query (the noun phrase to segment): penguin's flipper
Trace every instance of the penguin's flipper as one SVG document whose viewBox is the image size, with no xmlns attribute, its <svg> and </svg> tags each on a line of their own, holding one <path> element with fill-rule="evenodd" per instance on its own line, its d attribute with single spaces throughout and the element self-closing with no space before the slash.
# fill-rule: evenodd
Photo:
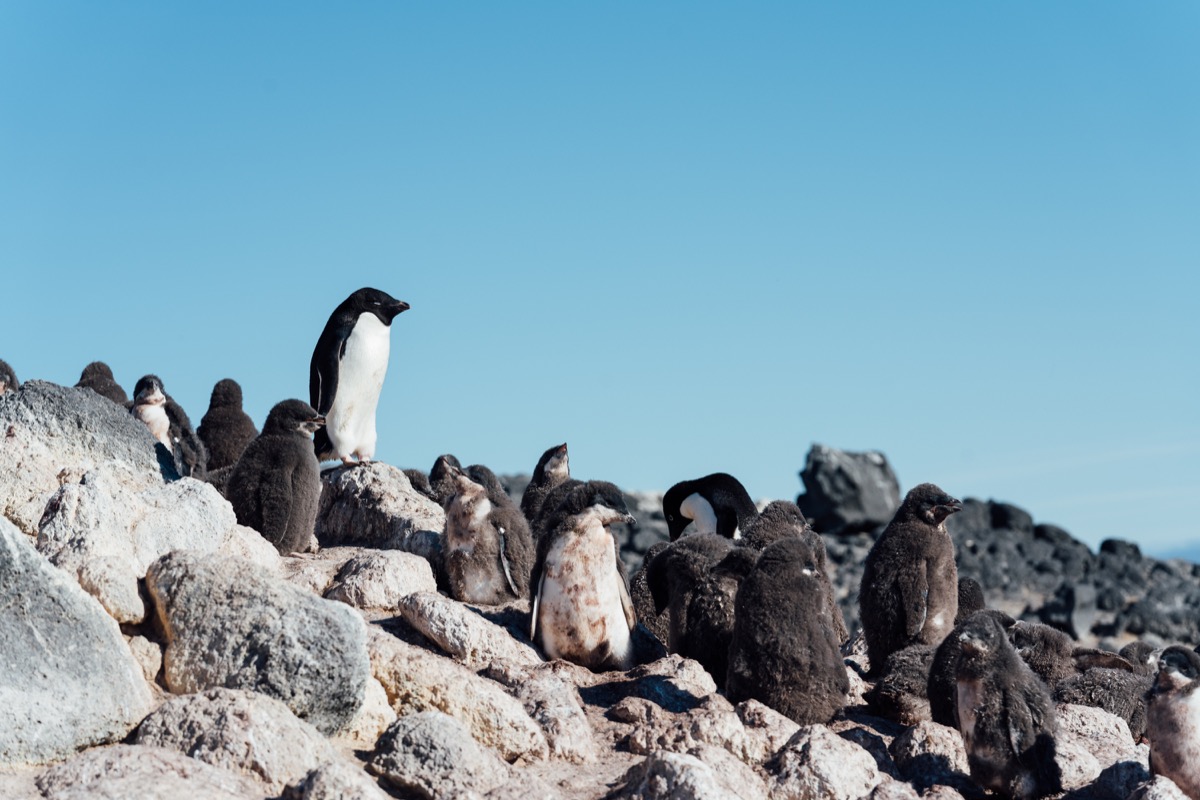
<svg viewBox="0 0 1200 800">
<path fill-rule="evenodd" d="M 912 583 L 906 586 L 902 580 L 900 588 L 902 608 L 906 621 L 905 632 L 908 639 L 913 641 L 923 628 L 927 617 L 928 607 L 928 589 L 929 585 L 928 576 L 929 562 L 923 561 L 916 569 L 911 577 Z"/>
<path fill-rule="evenodd" d="M 344 354 L 349 334 L 349 330 L 343 335 L 337 331 L 327 331 L 323 333 L 313 354 L 310 364 L 310 405 L 321 414 L 327 414 L 332 406 L 337 389 L 340 360 Z"/>
<path fill-rule="evenodd" d="M 519 597 L 518 590 L 513 579 L 507 554 L 508 546 L 505 529 L 502 526 L 497 528 L 500 543 L 499 554 L 500 561 L 507 584 L 510 590 L 515 597 Z"/>
<path fill-rule="evenodd" d="M 537 583 L 537 588 L 534 594 L 531 610 L 530 640 L 536 643 L 536 634 L 539 608 L 544 579 L 544 574 L 539 576 Z"/>
<path fill-rule="evenodd" d="M 618 584 L 619 593 L 626 621 L 630 630 L 634 629 L 637 623 L 637 615 L 631 597 L 628 579 L 619 555 L 618 554 L 616 562 L 616 567 L 619 579 Z"/>
</svg>

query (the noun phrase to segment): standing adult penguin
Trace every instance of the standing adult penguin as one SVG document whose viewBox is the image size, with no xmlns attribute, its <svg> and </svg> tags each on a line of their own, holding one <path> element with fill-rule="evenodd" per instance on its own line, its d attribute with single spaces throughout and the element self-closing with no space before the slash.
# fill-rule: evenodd
<svg viewBox="0 0 1200 800">
<path fill-rule="evenodd" d="M 217 382 L 212 390 L 209 406 L 197 429 L 197 434 L 205 444 L 208 454 L 207 468 L 210 472 L 234 465 L 246 448 L 258 435 L 258 431 L 252 420 L 243 409 L 243 398 L 241 386 L 234 379 L 226 378 Z"/>
<path fill-rule="evenodd" d="M 1200 798 L 1200 655 L 1186 647 L 1174 645 L 1164 650 L 1159 659 L 1159 668 L 1148 701 L 1146 732 L 1150 747 L 1150 767 L 1153 774 L 1166 776 L 1190 798 Z"/>
<path fill-rule="evenodd" d="M 310 364 L 310 404 L 327 419 L 325 428 L 318 432 L 314 440 L 315 453 L 320 460 L 340 459 L 345 464 L 370 461 L 374 456 L 377 436 L 375 421 L 377 404 L 388 365 L 390 349 L 390 325 L 397 315 L 410 308 L 409 304 L 374 288 L 363 288 L 354 292 L 333 311 L 318 340 Z"/>
<path fill-rule="evenodd" d="M 541 506 L 550 491 L 570 478 L 568 449 L 565 443 L 547 449 L 538 460 L 531 478 L 521 498 L 520 510 L 531 524 L 537 517 Z"/>
<path fill-rule="evenodd" d="M 807 539 L 787 536 L 766 547 L 738 589 L 726 685 L 726 696 L 733 702 L 754 698 L 802 725 L 828 723 L 845 705 L 849 682 L 830 613 L 827 582 L 821 580 L 815 552 Z"/>
<path fill-rule="evenodd" d="M 14 392 L 18 390 L 20 385 L 14 370 L 6 361 L 0 359 L 0 396 L 8 392 Z"/>
<path fill-rule="evenodd" d="M 80 378 L 75 387 L 80 388 L 88 388 L 122 406 L 128 406 L 129 399 L 123 388 L 116 382 L 111 369 L 105 362 L 99 361 L 90 362 L 82 371 Z"/>
<path fill-rule="evenodd" d="M 637 622 L 616 540 L 607 526 L 621 522 L 634 523 L 618 487 L 602 480 L 576 484 L 557 506 L 546 515 L 546 532 L 537 543 L 537 556 L 532 574 L 531 622 L 530 637 L 550 659 L 561 658 L 597 671 L 628 670 L 634 665 L 635 655 L 632 633 Z"/>
<path fill-rule="evenodd" d="M 678 482 L 664 494 L 662 504 L 670 538 L 673 542 L 684 534 L 686 528 L 689 533 L 713 533 L 731 539 L 740 538 L 741 529 L 759 513 L 743 485 L 734 477 L 726 473 L 714 473 L 697 479 Z"/>
<path fill-rule="evenodd" d="M 239 524 L 255 529 L 284 555 L 305 549 L 313 536 L 321 488 L 319 465 L 312 448 L 311 437 L 325 422 L 312 407 L 297 398 L 277 403 L 269 413 L 262 432 L 246 449 L 238 461 L 228 482 L 226 494 L 233 507 Z"/>
<path fill-rule="evenodd" d="M 992 616 L 980 611 L 965 623 L 960 638 L 961 648 L 956 677 L 957 726 L 963 738 L 972 780 L 983 788 L 1017 800 L 1031 800 L 1061 791 L 1061 772 L 1055 760 L 1057 727 L 1054 702 L 1045 684 L 1020 658 L 1006 636 L 1004 627 Z"/>
<path fill-rule="evenodd" d="M 946 517 L 962 509 L 961 502 L 931 483 L 923 483 L 912 489 L 866 558 L 859 594 L 860 615 L 872 674 L 882 669 L 890 653 L 916 643 L 938 645 L 952 628 L 957 615 L 958 585 L 954 546 L 945 526 Z"/>
</svg>

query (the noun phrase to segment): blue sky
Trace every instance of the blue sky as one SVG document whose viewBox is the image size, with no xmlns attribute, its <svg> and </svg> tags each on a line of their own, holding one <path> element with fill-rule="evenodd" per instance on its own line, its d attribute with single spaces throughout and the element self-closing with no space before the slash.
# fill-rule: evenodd
<svg viewBox="0 0 1200 800">
<path fill-rule="evenodd" d="M 374 285 L 413 305 L 393 326 L 392 361 L 379 412 L 379 460 L 427 469 L 443 451 L 503 472 L 529 471 L 544 448 L 568 440 L 574 474 L 647 491 L 720 469 L 738 475 L 754 497 L 794 497 L 810 444 L 884 451 L 905 488 L 930 480 L 956 495 L 1011 501 L 1093 545 L 1110 536 L 1133 540 L 1157 554 L 1200 541 L 1200 320 L 1200 7 L 1191 2 L 1089 3 L 715 3 L 319 4 L 0 2 L 0 354 L 21 376 L 73 384 L 88 361 L 107 360 L 126 389 L 153 371 L 198 424 L 217 379 L 237 378 L 257 423 L 276 400 L 307 396 L 308 358 L 330 310 L 355 288 Z"/>
</svg>

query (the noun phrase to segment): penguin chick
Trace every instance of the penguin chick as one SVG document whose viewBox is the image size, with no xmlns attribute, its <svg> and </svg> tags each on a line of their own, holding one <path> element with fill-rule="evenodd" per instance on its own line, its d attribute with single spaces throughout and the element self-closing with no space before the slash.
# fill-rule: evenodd
<svg viewBox="0 0 1200 800">
<path fill-rule="evenodd" d="M 954 546 L 945 526 L 945 518 L 961 509 L 961 503 L 933 484 L 925 483 L 914 488 L 907 495 L 893 518 L 867 555 L 859 593 L 860 616 L 872 671 L 882 668 L 890 653 L 914 643 L 939 644 L 952 628 L 957 614 L 957 574 Z"/>
<path fill-rule="evenodd" d="M 235 380 L 227 378 L 217 382 L 212 390 L 209 406 L 196 431 L 206 448 L 208 456 L 206 469 L 213 471 L 235 464 L 245 449 L 258 435 L 258 430 L 249 416 L 244 412 L 242 389 Z"/>
<path fill-rule="evenodd" d="M 888 658 L 881 675 L 875 684 L 864 697 L 875 715 L 910 726 L 932 719 L 928 691 L 932 663 L 937 649 L 935 645 L 915 644 L 892 653 Z"/>
<path fill-rule="evenodd" d="M 425 497 L 441 504 L 436 498 L 428 477 L 423 471 L 413 468 L 407 468 L 402 471 L 408 479 L 412 488 Z"/>
<path fill-rule="evenodd" d="M 383 382 L 387 371 L 390 351 L 390 327 L 395 317 L 411 306 L 377 289 L 363 288 L 353 293 L 332 312 L 316 344 L 310 363 L 310 404 L 327 419 L 327 426 L 314 437 L 314 448 L 319 460 L 339 459 L 345 464 L 369 461 L 374 457 L 376 442 L 376 411 Z"/>
<path fill-rule="evenodd" d="M 107 364 L 101 361 L 95 361 L 88 364 L 82 371 L 79 381 L 74 385 L 78 388 L 88 388 L 116 403 L 124 407 L 128 405 L 129 399 L 123 388 L 116 382 L 111 369 Z"/>
<path fill-rule="evenodd" d="M 998 620 L 978 613 L 968 621 L 959 635 L 961 650 L 956 677 L 957 727 L 963 737 L 972 779 L 981 787 L 1020 800 L 1043 797 L 1061 790 L 1061 772 L 1055 760 L 1057 721 L 1053 701 L 1045 685 L 1019 657 Z"/>
<path fill-rule="evenodd" d="M 530 574 L 535 556 L 527 522 L 513 504 L 494 504 L 485 487 L 460 470 L 451 468 L 456 491 L 446 506 L 446 523 L 442 538 L 442 550 L 451 596 L 460 601 L 488 605 L 499 605 L 528 596 Z"/>
<path fill-rule="evenodd" d="M 844 708 L 849 682 L 829 613 L 826 584 L 820 580 L 816 555 L 809 542 L 799 537 L 787 537 L 770 545 L 762 552 L 738 591 L 725 692 L 731 703 L 755 698 L 801 725 L 828 723 Z"/>
<path fill-rule="evenodd" d="M 658 541 L 646 551 L 641 566 L 630 579 L 630 595 L 639 622 L 647 628 L 661 644 L 666 645 L 669 641 L 670 618 L 668 613 L 659 613 L 647 583 L 648 566 L 656 556 L 670 545 L 670 541 Z"/>
<path fill-rule="evenodd" d="M 0 360 L 0 396 L 10 392 L 14 392 L 18 390 L 20 385 L 14 370 L 6 361 Z"/>
<path fill-rule="evenodd" d="M 285 400 L 275 405 L 269 413 L 261 434 L 248 446 L 235 466 L 227 486 L 227 496 L 234 510 L 239 524 L 255 529 L 284 555 L 305 549 L 313 536 L 321 488 L 319 465 L 312 447 L 312 437 L 325 421 L 312 407 L 300 400 Z"/>
<path fill-rule="evenodd" d="M 1068 677 L 1058 683 L 1052 691 L 1057 702 L 1096 707 L 1120 717 L 1126 721 L 1134 742 L 1138 742 L 1145 734 L 1146 727 L 1147 698 L 1154 680 L 1154 676 L 1118 669 L 1096 667 Z"/>
<path fill-rule="evenodd" d="M 972 578 L 959 576 L 958 585 L 958 610 L 955 620 L 955 625 L 959 624 L 976 612 L 984 609 L 986 604 L 982 588 L 978 581 Z"/>
<path fill-rule="evenodd" d="M 677 652 L 700 663 L 710 674 L 717 686 L 725 686 L 727 676 L 729 652 L 735 621 L 735 603 L 741 582 L 750 574 L 760 554 L 751 548 L 733 547 L 722 560 L 713 566 L 696 587 L 687 606 L 686 624 L 681 645 Z"/>
<path fill-rule="evenodd" d="M 937 646 L 929 672 L 929 682 L 927 694 L 932 722 L 957 729 L 958 721 L 957 715 L 956 682 L 958 663 L 961 656 L 960 634 L 965 630 L 966 624 L 977 616 L 994 618 L 1003 629 L 1011 627 L 1016 621 L 1002 610 L 984 609 L 972 615 L 957 625 L 945 639 Z"/>
<path fill-rule="evenodd" d="M 520 509 L 531 525 L 536 518 L 543 502 L 550 491 L 570 478 L 567 443 L 565 443 L 547 449 L 538 460 L 529 483 L 522 496 L 520 503 Z"/>
<path fill-rule="evenodd" d="M 569 496 L 585 482 L 569 478 L 551 489 L 546 495 L 542 502 L 537 514 L 530 526 L 534 541 L 538 542 L 556 523 L 558 511 Z"/>
<path fill-rule="evenodd" d="M 1118 654 L 1132 665 L 1135 672 L 1153 677 L 1158 673 L 1158 660 L 1161 655 L 1162 648 L 1158 648 L 1148 642 L 1137 640 L 1122 647 Z"/>
<path fill-rule="evenodd" d="M 1079 648 L 1075 640 L 1067 633 L 1044 623 L 1020 620 L 1009 628 L 1008 636 L 1018 654 L 1045 683 L 1052 688 L 1062 681 L 1075 676 L 1089 668 L 1100 667 L 1134 672 L 1133 666 L 1117 654 L 1089 648 Z"/>
<path fill-rule="evenodd" d="M 1186 647 L 1174 645 L 1164 649 L 1159 661 L 1159 668 L 1148 699 L 1146 732 L 1150 748 L 1150 766 L 1153 774 L 1168 777 L 1187 797 L 1200 798 L 1200 689 L 1200 655 Z"/>
<path fill-rule="evenodd" d="M 453 496 L 456 484 L 454 473 L 462 470 L 462 465 L 456 457 L 450 454 L 443 454 L 436 459 L 430 471 L 428 482 L 432 490 L 432 499 L 444 508 Z"/>
<path fill-rule="evenodd" d="M 775 541 L 786 536 L 797 536 L 807 539 L 815 552 L 819 568 L 818 576 L 826 582 L 831 605 L 830 611 L 839 645 L 849 642 L 850 635 L 837 602 L 832 583 L 828 577 L 827 552 L 823 537 L 812 529 L 801 510 L 794 502 L 778 500 L 768 504 L 761 513 L 746 524 L 741 541 L 743 546 L 761 551 Z"/>
<path fill-rule="evenodd" d="M 740 528 L 758 515 L 757 509 L 744 487 L 736 478 L 726 473 L 715 473 L 697 479 L 681 481 L 673 486 L 664 494 L 662 504 L 670 538 L 675 541 L 690 527 L 689 533 L 713 533 L 731 539 L 741 538 Z"/>
<path fill-rule="evenodd" d="M 621 522 L 634 522 L 616 485 L 601 481 L 591 481 L 575 486 L 546 520 L 547 531 L 537 543 L 537 556 L 532 574 L 531 623 L 530 637 L 550 659 L 561 658 L 597 671 L 630 669 L 635 661 L 632 633 L 637 621 L 631 602 L 623 566 L 618 555 L 616 539 L 607 526 Z"/>
<path fill-rule="evenodd" d="M 473 464 L 463 470 L 472 481 L 484 487 L 491 502 L 496 506 L 504 506 L 516 509 L 516 505 L 492 470 L 481 464 Z"/>
<path fill-rule="evenodd" d="M 689 657 L 696 657 L 687 651 L 689 624 L 688 611 L 696 593 L 712 589 L 707 579 L 712 568 L 728 555 L 734 547 L 733 541 L 712 532 L 686 536 L 673 542 L 648 564 L 646 578 L 657 613 L 669 612 L 668 650 Z"/>
</svg>

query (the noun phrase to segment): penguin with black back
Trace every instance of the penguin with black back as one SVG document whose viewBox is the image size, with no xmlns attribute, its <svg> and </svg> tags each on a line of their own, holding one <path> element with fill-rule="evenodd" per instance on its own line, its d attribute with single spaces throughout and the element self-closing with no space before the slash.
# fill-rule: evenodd
<svg viewBox="0 0 1200 800">
<path fill-rule="evenodd" d="M 1061 772 L 1055 760 L 1058 727 L 1054 702 L 1047 687 L 1017 654 L 1000 623 L 990 615 L 976 614 L 964 625 L 959 637 L 961 651 L 956 676 L 957 727 L 963 738 L 972 780 L 983 788 L 1017 800 L 1033 800 L 1061 791 Z"/>
<path fill-rule="evenodd" d="M 678 482 L 664 494 L 662 504 L 670 538 L 673 542 L 687 533 L 713 533 L 731 539 L 740 538 L 741 528 L 758 515 L 757 509 L 743 485 L 734 477 L 726 473 L 714 473 L 700 478 Z"/>
<path fill-rule="evenodd" d="M 556 522 L 555 512 L 574 491 L 586 482 L 572 478 L 568 479 L 550 489 L 541 504 L 535 517 L 531 522 L 530 527 L 535 542 L 537 542 L 552 529 L 552 525 Z"/>
<path fill-rule="evenodd" d="M 172 456 L 176 470 L 180 476 L 204 480 L 207 475 L 207 451 L 202 441 L 195 432 L 185 411 L 165 390 L 162 381 L 155 374 L 142 376 L 135 386 L 131 413 L 148 426 L 152 434 Z"/>
<path fill-rule="evenodd" d="M 670 541 L 659 541 L 650 546 L 644 555 L 641 567 L 634 572 L 630 580 L 630 594 L 639 623 L 645 626 L 659 642 L 665 645 L 669 642 L 670 614 L 658 611 L 647 583 L 648 566 L 658 554 L 671 545 Z"/>
<path fill-rule="evenodd" d="M 909 492 L 893 518 L 867 555 L 859 593 L 860 616 L 872 675 L 881 669 L 892 652 L 916 643 L 938 645 L 951 629 L 957 616 L 958 584 L 954 545 L 945 527 L 945 519 L 962 508 L 962 503 L 933 484 L 924 482 Z"/>
<path fill-rule="evenodd" d="M 313 537 L 321 489 L 320 468 L 312 447 L 312 436 L 324 423 L 324 419 L 310 406 L 297 398 L 277 403 L 270 411 L 261 433 L 246 449 L 234 468 L 227 485 L 227 497 L 232 505 L 239 524 L 255 529 L 283 555 L 305 550 Z"/>
<path fill-rule="evenodd" d="M 729 655 L 735 621 L 736 599 L 742 581 L 750 574 L 761 553 L 751 548 L 733 547 L 722 560 L 715 564 L 691 594 L 686 613 L 686 624 L 678 652 L 699 662 L 710 674 L 717 686 L 724 686 L 727 678 Z"/>
<path fill-rule="evenodd" d="M 340 460 L 346 465 L 372 460 L 376 446 L 376 409 L 389 361 L 391 324 L 397 315 L 410 308 L 409 304 L 374 288 L 363 288 L 356 291 L 334 309 L 318 339 L 310 363 L 310 403 L 326 420 L 326 425 L 314 438 L 315 452 L 320 460 Z"/>
<path fill-rule="evenodd" d="M 211 394 L 209 406 L 196 432 L 205 445 L 208 455 L 207 468 L 210 472 L 233 466 L 247 447 L 258 435 L 257 427 L 243 409 L 243 396 L 241 386 L 233 379 L 225 378 L 215 384 Z"/>
<path fill-rule="evenodd" d="M 99 361 L 90 362 L 82 371 L 80 378 L 75 387 L 80 388 L 86 388 L 90 389 L 123 407 L 128 407 L 129 399 L 124 389 L 116 382 L 111 369 L 105 362 Z"/>
<path fill-rule="evenodd" d="M 1165 649 L 1160 656 L 1158 671 L 1149 696 L 1146 734 L 1149 741 L 1151 772 L 1168 777 L 1187 797 L 1200 798 L 1200 654 L 1183 646 L 1174 645 Z"/>
<path fill-rule="evenodd" d="M 565 442 L 546 450 L 538 460 L 529 483 L 521 497 L 520 510 L 531 524 L 537 517 L 541 506 L 550 491 L 570 478 L 568 448 Z"/>
<path fill-rule="evenodd" d="M 1147 721 L 1147 699 L 1154 681 L 1154 676 L 1123 668 L 1093 667 L 1072 675 L 1058 682 L 1052 689 L 1056 702 L 1100 708 L 1125 720 L 1135 743 L 1145 734 Z"/>
<path fill-rule="evenodd" d="M 527 522 L 515 505 L 503 494 L 505 502 L 494 502 L 488 489 L 461 470 L 450 467 L 455 486 L 454 493 L 446 505 L 446 523 L 442 538 L 442 552 L 451 596 L 459 601 L 487 605 L 499 605 L 528 596 L 530 575 L 535 555 Z"/>
<path fill-rule="evenodd" d="M 0 396 L 10 392 L 15 392 L 21 387 L 14 370 L 9 363 L 4 360 L 0 360 Z"/>
<path fill-rule="evenodd" d="M 561 658 L 596 671 L 631 669 L 636 659 L 633 632 L 637 623 L 615 537 L 607 526 L 635 521 L 627 508 L 621 491 L 614 485 L 600 480 L 576 484 L 553 509 L 542 508 L 547 531 L 537 543 L 537 554 L 531 578 L 531 618 L 530 637 L 550 659 Z"/>
<path fill-rule="evenodd" d="M 800 537 L 785 537 L 765 548 L 738 590 L 725 693 L 732 703 L 754 698 L 802 725 L 829 723 L 845 706 L 849 683 L 830 615 L 826 583 L 820 579 L 816 554 L 810 542 Z"/>
</svg>

